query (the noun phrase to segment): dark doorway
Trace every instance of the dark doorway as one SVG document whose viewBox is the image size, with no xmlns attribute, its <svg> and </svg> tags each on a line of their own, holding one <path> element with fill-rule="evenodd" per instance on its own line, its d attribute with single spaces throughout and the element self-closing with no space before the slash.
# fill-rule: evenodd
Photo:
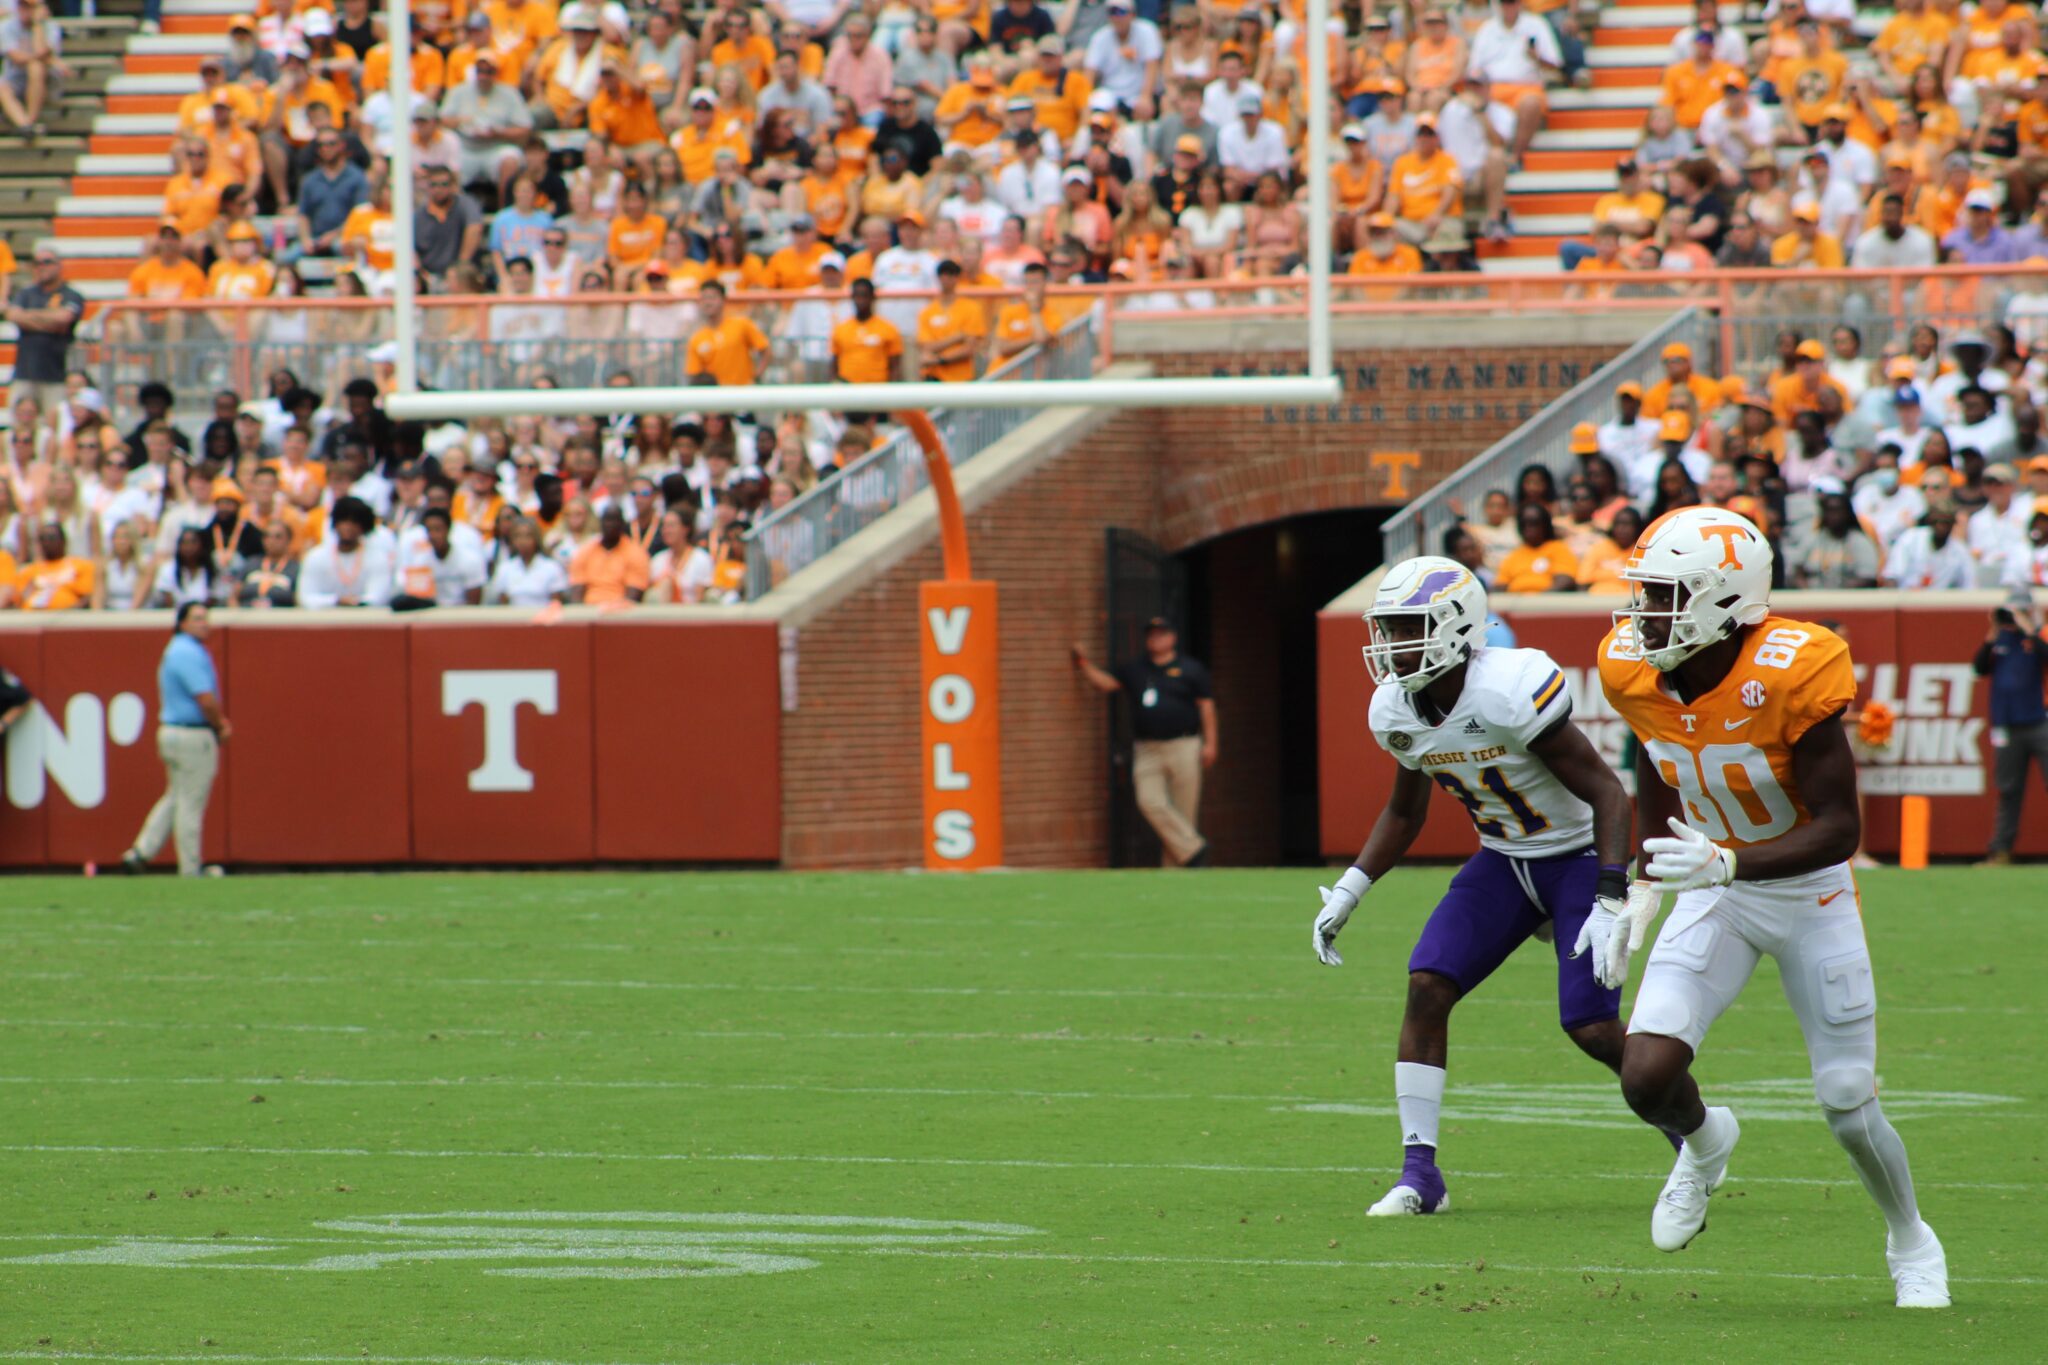
<svg viewBox="0 0 2048 1365">
<path fill-rule="evenodd" d="M 1374 509 L 1309 515 L 1251 528 L 1198 545 L 1178 556 L 1187 569 L 1188 615 L 1182 646 L 1209 665 L 1216 683 L 1221 759 L 1205 779 L 1201 823 L 1219 863 L 1250 865 L 1319 862 L 1317 691 L 1317 614 L 1326 603 L 1361 579 L 1382 561 L 1380 528 L 1390 512 Z M 1368 690 L 1361 667 L 1358 704 L 1367 705 Z"/>
</svg>

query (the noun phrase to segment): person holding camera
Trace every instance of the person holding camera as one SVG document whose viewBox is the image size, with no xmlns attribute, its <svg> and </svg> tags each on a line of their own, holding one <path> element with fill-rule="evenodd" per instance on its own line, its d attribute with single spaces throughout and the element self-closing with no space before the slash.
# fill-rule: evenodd
<svg viewBox="0 0 2048 1365">
<path fill-rule="evenodd" d="M 2048 676 L 2048 644 L 2041 639 L 2030 593 L 2019 588 L 1992 615 L 1992 628 L 1972 660 L 1975 674 L 1990 679 L 1990 720 L 1998 803 L 1994 830 L 1984 866 L 2011 865 L 2030 760 L 2041 767 L 2044 783 L 2048 783 L 2048 711 L 2043 702 L 2044 676 Z"/>
</svg>

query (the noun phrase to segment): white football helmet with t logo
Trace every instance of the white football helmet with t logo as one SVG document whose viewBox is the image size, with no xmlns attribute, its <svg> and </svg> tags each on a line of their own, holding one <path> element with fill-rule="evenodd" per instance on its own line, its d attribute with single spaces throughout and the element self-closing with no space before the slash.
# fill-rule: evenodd
<svg viewBox="0 0 2048 1365">
<path fill-rule="evenodd" d="M 1372 642 L 1362 651 L 1373 683 L 1397 682 L 1407 691 L 1416 692 L 1470 657 L 1483 643 L 1489 615 L 1486 589 L 1468 569 L 1447 557 L 1421 556 L 1392 566 L 1379 584 L 1372 607 L 1365 616 Z M 1388 631 L 1391 618 L 1419 618 L 1420 634 L 1396 637 Z M 1420 661 L 1413 671 L 1402 670 L 1411 657 Z"/>
<path fill-rule="evenodd" d="M 1666 673 L 1702 649 L 1746 626 L 1761 622 L 1768 615 L 1773 555 L 1768 539 L 1749 519 L 1729 510 L 1711 507 L 1691 507 L 1669 512 L 1644 529 L 1625 563 L 1623 575 L 1633 586 L 1631 605 L 1614 613 L 1617 623 L 1627 620 L 1644 661 Z M 1643 625 L 1652 620 L 1669 624 L 1664 644 L 1654 649 L 1647 645 Z M 1653 586 L 1670 589 L 1669 606 L 1652 606 L 1644 589 Z"/>
</svg>

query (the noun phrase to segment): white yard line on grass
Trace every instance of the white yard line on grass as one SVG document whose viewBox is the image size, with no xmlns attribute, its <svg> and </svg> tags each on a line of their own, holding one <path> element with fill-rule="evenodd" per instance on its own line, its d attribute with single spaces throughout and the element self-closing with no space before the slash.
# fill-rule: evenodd
<svg viewBox="0 0 2048 1365">
<path fill-rule="evenodd" d="M 354 1147 L 162 1146 L 85 1144 L 0 1144 L 0 1154 L 101 1156 L 202 1156 L 426 1160 L 487 1159 L 637 1163 L 801 1164 L 1077 1171 L 1118 1171 L 1275 1176 L 1385 1175 L 1391 1167 L 1351 1165 L 1255 1165 L 1231 1163 L 1127 1162 L 1010 1158 L 800 1154 L 599 1152 L 534 1150 L 376 1149 Z M 1657 1179 L 1654 1171 L 1641 1174 L 1587 1171 L 1544 1174 L 1458 1171 L 1458 1178 L 1581 1181 L 1624 1181 L 1649 1187 Z M 1834 1188 L 1854 1183 L 1846 1169 L 1840 1178 L 1733 1176 L 1729 1185 L 1764 1184 Z M 1992 1191 L 2034 1191 L 2039 1186 L 2018 1182 L 1959 1182 L 1915 1181 L 1920 1188 Z"/>
</svg>

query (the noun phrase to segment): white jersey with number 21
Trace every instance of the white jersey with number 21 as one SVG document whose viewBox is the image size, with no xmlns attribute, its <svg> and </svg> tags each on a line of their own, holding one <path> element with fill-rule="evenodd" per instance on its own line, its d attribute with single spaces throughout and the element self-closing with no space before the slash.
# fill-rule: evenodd
<svg viewBox="0 0 2048 1365">
<path fill-rule="evenodd" d="M 1471 657 L 1458 703 L 1440 724 L 1431 724 L 1416 711 L 1416 697 L 1392 681 L 1377 688 L 1370 704 L 1370 725 L 1376 741 L 1404 767 L 1425 773 L 1466 809 L 1484 847 L 1519 858 L 1542 858 L 1577 852 L 1593 843 L 1592 810 L 1565 787 L 1528 746 L 1570 716 L 1572 705 L 1564 674 L 1545 652 L 1535 649 L 1482 648 Z"/>
</svg>

